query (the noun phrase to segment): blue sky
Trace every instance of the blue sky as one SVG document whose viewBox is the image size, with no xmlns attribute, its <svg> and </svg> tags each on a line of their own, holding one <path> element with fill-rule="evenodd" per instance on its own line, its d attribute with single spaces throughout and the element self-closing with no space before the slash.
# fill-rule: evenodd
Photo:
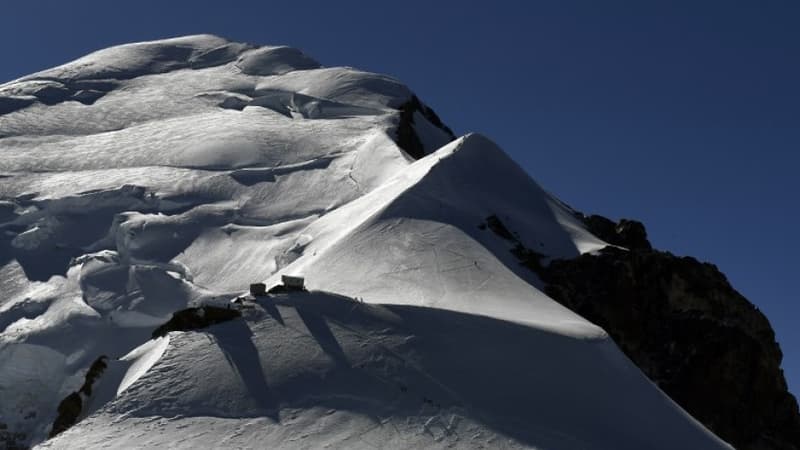
<svg viewBox="0 0 800 450">
<path fill-rule="evenodd" d="M 287 44 L 301 48 L 325 65 L 348 65 L 395 76 L 413 88 L 458 134 L 476 130 L 494 139 L 540 183 L 577 209 L 614 218 L 628 217 L 644 221 L 656 247 L 717 264 L 736 288 L 770 317 L 785 355 L 784 366 L 793 392 L 800 392 L 800 303 L 796 302 L 800 251 L 797 173 L 800 167 L 800 3 L 792 0 L 756 2 L 723 1 L 651 2 L 634 1 L 466 2 L 403 2 L 136 1 L 32 1 L 4 3 L 0 42 L 0 82 L 73 59 L 93 50 L 125 42 L 208 32 L 234 39 L 263 44 Z"/>
</svg>

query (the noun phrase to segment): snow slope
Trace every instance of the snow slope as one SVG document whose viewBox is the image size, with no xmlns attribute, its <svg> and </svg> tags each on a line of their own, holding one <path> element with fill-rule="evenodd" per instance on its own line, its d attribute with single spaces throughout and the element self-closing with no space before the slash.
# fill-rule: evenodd
<svg viewBox="0 0 800 450">
<path fill-rule="evenodd" d="M 554 201 L 493 143 L 482 136 L 471 134 L 443 147 L 428 157 L 414 163 L 398 176 L 372 192 L 325 216 L 308 227 L 307 234 L 316 238 L 306 243 L 303 256 L 279 273 L 305 273 L 310 287 L 361 297 L 372 303 L 394 303 L 433 307 L 515 321 L 580 337 L 604 336 L 604 332 L 551 300 L 529 283 L 535 283 L 530 272 L 520 266 L 501 239 L 478 227 L 488 215 L 499 214 L 512 229 L 534 231 L 521 237 L 523 243 L 552 257 L 568 257 L 606 245 L 582 228 L 576 219 L 558 203 Z M 277 273 L 267 283 L 278 283 Z"/>
<path fill-rule="evenodd" d="M 471 133 L 454 141 L 423 114 L 414 111 L 411 125 L 428 156 L 415 161 L 395 143 L 403 112 L 414 94 L 395 79 L 350 68 L 324 68 L 300 51 L 287 47 L 257 47 L 203 35 L 113 47 L 0 86 L 0 369 L 0 423 L 24 436 L 23 443 L 40 444 L 50 431 L 59 401 L 82 386 L 87 369 L 100 355 L 108 355 L 108 367 L 86 402 L 80 423 L 41 446 L 54 448 L 139 447 L 390 447 L 455 446 L 528 447 L 552 449 L 728 448 L 661 393 L 622 355 L 604 331 L 549 299 L 534 274 L 520 265 L 510 251 L 513 244 L 484 227 L 487 216 L 497 215 L 522 243 L 547 257 L 570 257 L 605 246 L 488 139 Z M 239 319 L 196 332 L 175 332 L 153 341 L 149 334 L 176 311 L 200 304 L 224 305 L 256 280 L 276 285 L 282 274 L 304 274 L 312 293 L 262 299 Z"/>
<path fill-rule="evenodd" d="M 211 448 L 261 448 L 274 445 L 283 448 L 437 448 L 452 447 L 612 449 L 720 448 L 724 447 L 650 384 L 607 339 L 579 339 L 487 317 L 414 306 L 378 306 L 323 292 L 264 299 L 242 319 L 215 326 L 201 332 L 172 333 L 166 353 L 143 377 L 88 419 L 42 447 L 154 447 L 192 448 L 198 445 Z"/>
</svg>

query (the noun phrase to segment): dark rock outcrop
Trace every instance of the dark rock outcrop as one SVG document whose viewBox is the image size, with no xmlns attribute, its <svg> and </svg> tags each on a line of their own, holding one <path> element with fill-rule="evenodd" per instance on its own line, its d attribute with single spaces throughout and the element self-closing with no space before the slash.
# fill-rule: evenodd
<svg viewBox="0 0 800 450">
<path fill-rule="evenodd" d="M 511 251 L 521 264 L 538 273 L 543 268 L 542 261 L 543 255 L 524 246 L 515 233 L 511 232 L 499 218 L 495 215 L 491 215 L 486 218 L 485 224 L 479 226 L 482 230 L 487 228 L 497 235 L 513 244 Z"/>
<path fill-rule="evenodd" d="M 545 266 L 539 263 L 540 255 L 524 247 L 514 238 L 512 251 L 524 265 L 535 271 L 546 284 L 546 293 L 552 298 L 605 329 L 621 349 L 652 380 L 676 402 L 716 434 L 740 450 L 800 450 L 800 414 L 796 400 L 788 390 L 781 366 L 782 354 L 767 318 L 732 287 L 724 275 L 714 265 L 652 249 L 642 223 L 626 220 L 615 223 L 600 216 L 580 216 L 593 234 L 610 243 L 626 249 L 611 246 L 596 254 L 586 254 L 570 260 L 556 260 Z M 501 223 L 489 227 L 504 239 L 514 234 Z"/>
<path fill-rule="evenodd" d="M 0 422 L 0 448 L 8 450 L 27 450 L 28 446 L 24 443 L 27 441 L 27 437 L 23 432 L 11 431 L 5 423 Z"/>
<path fill-rule="evenodd" d="M 651 250 L 652 247 L 647 237 L 647 233 L 643 224 L 634 220 L 622 219 L 616 223 L 602 216 L 596 215 L 585 216 L 579 213 L 578 216 L 593 234 L 608 243 L 626 248 L 632 250 Z"/>
<path fill-rule="evenodd" d="M 583 255 L 575 259 L 554 261 L 539 273 L 547 284 L 546 294 L 605 329 L 628 356 L 675 401 L 719 436 L 740 449 L 800 449 L 800 417 L 795 399 L 789 392 L 780 366 L 782 354 L 766 317 L 730 286 L 724 275 L 715 266 L 687 257 L 678 257 L 666 252 L 609 248 L 596 255 Z"/>
<path fill-rule="evenodd" d="M 152 334 L 153 338 L 161 337 L 172 331 L 187 331 L 199 329 L 238 318 L 242 315 L 237 309 L 223 308 L 211 306 L 201 306 L 203 307 L 189 308 L 173 313 L 172 318 L 167 322 L 157 328 Z"/>
<path fill-rule="evenodd" d="M 92 388 L 94 384 L 107 367 L 106 356 L 101 356 L 93 362 L 86 374 L 84 383 L 78 391 L 73 392 L 61 401 L 57 409 L 58 413 L 48 437 L 51 438 L 65 431 L 76 423 L 83 411 L 84 400 L 92 395 Z"/>
<path fill-rule="evenodd" d="M 432 124 L 443 131 L 449 136 L 451 141 L 455 139 L 455 136 L 451 129 L 445 125 L 434 111 L 429 107 L 423 104 L 416 96 L 412 96 L 409 100 L 398 107 L 400 114 L 400 118 L 396 133 L 396 141 L 399 147 L 403 149 L 408 155 L 415 159 L 419 159 L 425 156 L 427 153 L 422 142 L 418 136 L 414 128 L 414 113 L 418 112 Z"/>
<path fill-rule="evenodd" d="M 517 239 L 499 218 L 495 215 L 491 215 L 486 218 L 486 226 L 493 232 L 497 235 L 506 240 L 514 242 L 519 243 L 518 239 Z"/>
</svg>

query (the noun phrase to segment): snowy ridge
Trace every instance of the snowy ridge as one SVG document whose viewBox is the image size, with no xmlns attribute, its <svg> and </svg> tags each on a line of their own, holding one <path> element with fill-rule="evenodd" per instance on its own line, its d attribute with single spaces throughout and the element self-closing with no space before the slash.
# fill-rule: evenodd
<svg viewBox="0 0 800 450">
<path fill-rule="evenodd" d="M 536 276 L 514 259 L 508 242 L 482 226 L 489 215 L 500 217 L 520 242 L 549 258 L 577 256 L 606 246 L 488 139 L 473 133 L 450 143 L 449 133 L 414 111 L 412 126 L 427 156 L 415 161 L 396 144 L 403 108 L 414 94 L 393 78 L 349 68 L 325 68 L 291 47 L 257 47 L 203 35 L 113 47 L 0 86 L 0 388 L 0 423 L 24 436 L 16 443 L 39 444 L 48 436 L 60 400 L 79 388 L 90 364 L 103 354 L 110 357 L 74 427 L 41 445 L 54 448 L 218 446 L 317 448 L 489 446 L 561 449 L 728 448 L 661 393 L 621 354 L 603 330 L 546 297 Z M 151 341 L 151 332 L 178 310 L 203 304 L 225 305 L 255 280 L 275 285 L 283 274 L 304 274 L 311 292 L 259 299 L 241 318 L 198 331 L 175 332 Z"/>
<path fill-rule="evenodd" d="M 307 274 L 311 287 L 363 298 L 368 302 L 406 304 L 435 307 L 485 315 L 505 320 L 517 321 L 580 336 L 605 336 L 604 332 L 549 299 L 522 278 L 533 281 L 495 237 L 478 227 L 488 214 L 499 213 L 519 230 L 536 230 L 535 239 L 525 239 L 551 257 L 571 257 L 585 251 L 602 248 L 605 244 L 580 227 L 577 220 L 555 203 L 498 148 L 484 137 L 472 134 L 449 144 L 428 157 L 415 163 L 400 175 L 374 191 L 322 218 L 310 226 L 306 233 L 319 238 L 304 245 L 304 255 L 284 271 Z M 276 284 L 279 277 L 277 273 L 267 284 Z"/>
</svg>

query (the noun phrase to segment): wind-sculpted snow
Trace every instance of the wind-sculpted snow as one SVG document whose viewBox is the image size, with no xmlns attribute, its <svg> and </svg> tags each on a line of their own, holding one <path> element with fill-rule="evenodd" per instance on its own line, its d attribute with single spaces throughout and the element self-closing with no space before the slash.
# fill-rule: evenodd
<svg viewBox="0 0 800 450">
<path fill-rule="evenodd" d="M 24 77 L 20 80 L 52 79 L 81 80 L 112 79 L 125 80 L 149 74 L 153 74 L 187 68 L 200 68 L 223 64 L 234 59 L 243 52 L 252 47 L 246 44 L 234 43 L 213 35 L 196 35 L 158 41 L 127 44 L 100 50 L 61 66 Z"/>
<path fill-rule="evenodd" d="M 260 447 L 467 446 L 571 448 L 726 448 L 660 393 L 616 348 L 603 330 L 547 298 L 536 275 L 521 267 L 504 240 L 480 227 L 492 215 L 523 233 L 514 238 L 548 258 L 570 257 L 605 247 L 557 200 L 545 192 L 487 138 L 472 134 L 452 142 L 452 132 L 403 84 L 387 76 L 346 68 L 325 68 L 291 47 L 258 47 L 204 35 L 127 45 L 102 50 L 67 64 L 0 85 L 0 425 L 0 444 L 40 444 L 51 430 L 59 402 L 82 387 L 88 367 L 102 355 L 107 366 L 87 394 L 83 389 L 78 424 L 44 445 L 55 447 Z M 240 305 L 246 317 L 198 331 L 174 332 L 155 342 L 149 336 L 177 311 L 209 304 L 225 308 L 252 283 L 265 280 L 270 288 L 285 274 L 303 274 L 312 292 Z M 412 140 L 413 152 L 397 143 Z"/>
<path fill-rule="evenodd" d="M 245 74 L 265 76 L 274 75 L 281 75 L 295 70 L 314 69 L 321 67 L 318 63 L 298 50 L 290 47 L 282 46 L 277 47 L 264 47 L 244 52 L 236 61 L 235 66 Z"/>
</svg>

